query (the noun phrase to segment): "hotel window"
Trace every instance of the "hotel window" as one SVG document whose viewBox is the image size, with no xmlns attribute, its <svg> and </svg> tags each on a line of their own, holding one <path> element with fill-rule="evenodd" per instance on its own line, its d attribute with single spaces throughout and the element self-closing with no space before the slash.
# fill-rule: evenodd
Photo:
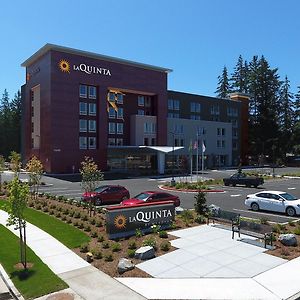
<svg viewBox="0 0 300 300">
<path fill-rule="evenodd" d="M 238 136 L 238 132 L 237 128 L 233 128 L 232 131 L 232 133 L 233 137 L 237 137 Z"/>
<path fill-rule="evenodd" d="M 150 133 L 150 128 L 149 123 L 144 123 L 144 133 Z"/>
<path fill-rule="evenodd" d="M 96 137 L 89 137 L 89 149 L 96 149 Z"/>
<path fill-rule="evenodd" d="M 203 127 L 198 127 L 197 129 L 197 133 L 201 135 L 205 135 L 206 133 L 206 129 Z"/>
<path fill-rule="evenodd" d="M 114 108 L 113 107 L 109 107 L 109 118 L 114 119 L 116 116 L 116 112 Z"/>
<path fill-rule="evenodd" d="M 178 110 L 180 109 L 180 105 L 179 100 L 169 99 L 168 100 L 168 109 L 171 110 Z"/>
<path fill-rule="evenodd" d="M 179 118 L 179 113 L 168 112 L 168 118 Z"/>
<path fill-rule="evenodd" d="M 238 112 L 237 108 L 231 107 L 227 107 L 227 115 L 230 116 L 238 116 Z"/>
<path fill-rule="evenodd" d="M 144 110 L 140 109 L 138 109 L 138 115 L 144 115 L 145 114 Z"/>
<path fill-rule="evenodd" d="M 96 104 L 94 103 L 89 103 L 89 115 L 94 116 L 96 115 Z"/>
<path fill-rule="evenodd" d="M 225 136 L 225 128 L 217 128 L 217 135 L 219 136 L 223 135 L 221 136 Z"/>
<path fill-rule="evenodd" d="M 82 115 L 87 115 L 87 103 L 81 102 L 79 104 L 79 114 Z"/>
<path fill-rule="evenodd" d="M 221 141 L 219 140 L 217 140 L 217 148 L 220 148 L 221 146 Z"/>
<path fill-rule="evenodd" d="M 92 86 L 89 86 L 89 98 L 92 99 L 96 99 L 96 87 Z"/>
<path fill-rule="evenodd" d="M 117 138 L 116 141 L 116 145 L 118 146 L 122 146 L 123 144 L 123 139 L 121 138 Z"/>
<path fill-rule="evenodd" d="M 180 146 L 184 146 L 184 139 L 181 139 L 180 142 Z"/>
<path fill-rule="evenodd" d="M 117 111 L 117 118 L 119 119 L 123 119 L 123 108 L 119 107 Z"/>
<path fill-rule="evenodd" d="M 176 110 L 179 110 L 180 108 L 179 100 L 172 100 L 174 101 L 173 104 L 174 108 L 172 109 Z"/>
<path fill-rule="evenodd" d="M 232 143 L 232 147 L 235 151 L 237 148 L 237 144 L 238 144 L 236 140 L 233 140 Z"/>
<path fill-rule="evenodd" d="M 152 138 L 151 141 L 152 146 L 155 146 L 156 142 L 156 139 L 154 138 Z"/>
<path fill-rule="evenodd" d="M 123 104 L 123 94 L 119 93 L 117 95 L 117 103 L 122 104 Z"/>
<path fill-rule="evenodd" d="M 156 123 L 151 123 L 151 133 L 156 133 Z"/>
<path fill-rule="evenodd" d="M 222 148 L 225 148 L 225 140 L 222 140 Z"/>
<path fill-rule="evenodd" d="M 115 138 L 108 138 L 108 145 L 111 146 L 115 146 L 116 142 L 115 144 Z"/>
<path fill-rule="evenodd" d="M 191 112 L 193 112 L 200 113 L 201 111 L 201 104 L 199 103 L 191 102 L 190 106 Z"/>
<path fill-rule="evenodd" d="M 87 120 L 84 120 L 80 119 L 79 122 L 79 126 L 80 132 L 87 132 Z"/>
<path fill-rule="evenodd" d="M 116 126 L 116 124 L 114 123 L 109 122 L 109 134 L 115 134 Z"/>
<path fill-rule="evenodd" d="M 80 85 L 79 88 L 79 96 L 82 98 L 87 98 L 87 86 L 85 85 Z"/>
<path fill-rule="evenodd" d="M 96 121 L 94 120 L 89 120 L 89 132 L 96 132 Z"/>
<path fill-rule="evenodd" d="M 192 115 L 189 117 L 193 120 L 201 120 L 201 119 L 200 115 Z"/>
<path fill-rule="evenodd" d="M 87 137 L 79 137 L 79 149 L 87 149 Z"/>
<path fill-rule="evenodd" d="M 111 102 L 115 102 L 116 99 L 115 94 L 116 93 L 110 92 L 108 94 L 108 100 Z"/>
<path fill-rule="evenodd" d="M 148 138 L 144 138 L 144 145 L 147 146 L 148 146 Z"/>
<path fill-rule="evenodd" d="M 233 127 L 237 127 L 237 119 L 230 119 L 230 123 L 231 122 Z"/>
<path fill-rule="evenodd" d="M 145 97 L 143 96 L 138 96 L 138 106 L 145 106 Z"/>
<path fill-rule="evenodd" d="M 151 107 L 151 98 L 149 97 L 145 97 L 145 107 Z"/>
<path fill-rule="evenodd" d="M 174 146 L 177 147 L 179 146 L 179 140 L 180 139 L 176 138 L 174 140 Z"/>
<path fill-rule="evenodd" d="M 123 123 L 117 123 L 117 134 L 123 134 Z"/>
<path fill-rule="evenodd" d="M 214 115 L 219 115 L 220 114 L 220 110 L 219 105 L 212 105 L 211 108 L 211 114 Z"/>
</svg>

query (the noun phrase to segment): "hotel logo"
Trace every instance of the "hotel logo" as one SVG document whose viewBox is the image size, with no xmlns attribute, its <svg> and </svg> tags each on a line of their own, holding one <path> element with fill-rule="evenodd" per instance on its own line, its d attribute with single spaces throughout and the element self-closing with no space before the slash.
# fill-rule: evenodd
<svg viewBox="0 0 300 300">
<path fill-rule="evenodd" d="M 61 71 L 66 73 L 70 73 L 70 63 L 67 61 L 63 59 L 61 60 L 60 61 L 58 65 Z"/>
</svg>

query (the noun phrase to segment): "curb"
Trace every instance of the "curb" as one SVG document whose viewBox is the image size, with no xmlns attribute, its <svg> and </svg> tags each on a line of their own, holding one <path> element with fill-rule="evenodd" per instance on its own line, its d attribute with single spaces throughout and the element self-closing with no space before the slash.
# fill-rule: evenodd
<svg viewBox="0 0 300 300">
<path fill-rule="evenodd" d="M 159 185 L 158 187 L 163 190 L 172 191 L 180 192 L 191 193 L 196 193 L 200 192 L 209 193 L 225 193 L 225 191 L 223 190 L 207 190 L 191 189 L 178 189 L 162 185 Z"/>
</svg>

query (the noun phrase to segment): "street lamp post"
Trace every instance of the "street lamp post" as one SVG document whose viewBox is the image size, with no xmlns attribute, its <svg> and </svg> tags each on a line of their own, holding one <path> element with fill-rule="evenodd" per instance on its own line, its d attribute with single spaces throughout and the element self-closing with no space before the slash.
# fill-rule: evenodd
<svg viewBox="0 0 300 300">
<path fill-rule="evenodd" d="M 174 157 L 174 148 L 175 138 L 175 134 L 174 132 L 170 132 L 172 135 L 172 171 L 171 169 L 172 173 L 171 186 L 175 186 L 174 171 L 174 166 L 175 162 Z"/>
</svg>

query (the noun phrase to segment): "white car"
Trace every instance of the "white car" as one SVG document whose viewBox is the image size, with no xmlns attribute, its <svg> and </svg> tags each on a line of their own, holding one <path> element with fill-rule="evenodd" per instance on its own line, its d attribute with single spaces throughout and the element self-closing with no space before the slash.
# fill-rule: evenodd
<svg viewBox="0 0 300 300">
<path fill-rule="evenodd" d="M 254 211 L 262 210 L 266 210 L 285 213 L 289 216 L 293 216 L 300 214 L 300 199 L 298 199 L 292 195 L 288 193 L 280 191 L 263 191 L 253 194 L 248 194 L 245 201 L 245 205 L 249 207 Z"/>
</svg>

